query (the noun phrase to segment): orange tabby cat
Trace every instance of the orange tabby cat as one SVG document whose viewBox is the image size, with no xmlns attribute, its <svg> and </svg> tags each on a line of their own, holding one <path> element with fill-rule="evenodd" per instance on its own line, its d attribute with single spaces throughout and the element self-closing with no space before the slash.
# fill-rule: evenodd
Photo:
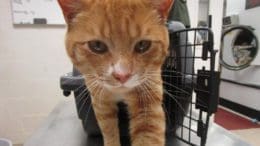
<svg viewBox="0 0 260 146">
<path fill-rule="evenodd" d="M 169 10 L 174 0 L 58 0 L 63 11 L 68 27 L 66 42 L 66 47 L 68 54 L 76 68 L 84 75 L 86 84 L 92 96 L 92 103 L 96 117 L 104 139 L 104 146 L 120 146 L 117 112 L 117 103 L 121 101 L 127 104 L 130 117 L 130 129 L 131 141 L 133 146 L 165 146 L 165 115 L 162 107 L 163 93 L 162 81 L 160 73 L 162 65 L 166 57 L 169 44 L 168 33 L 165 23 Z"/>
</svg>

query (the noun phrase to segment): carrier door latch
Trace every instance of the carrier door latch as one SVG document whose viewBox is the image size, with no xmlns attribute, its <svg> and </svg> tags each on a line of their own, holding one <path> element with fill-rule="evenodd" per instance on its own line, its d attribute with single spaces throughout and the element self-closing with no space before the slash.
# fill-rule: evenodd
<svg viewBox="0 0 260 146">
<path fill-rule="evenodd" d="M 217 109 L 219 94 L 219 83 L 220 73 L 216 71 L 211 71 L 205 70 L 205 68 L 204 66 L 202 70 L 198 70 L 198 74 L 197 81 L 195 89 L 196 95 L 196 103 L 195 105 L 196 109 L 199 109 L 210 114 L 214 113 L 218 110 Z"/>
</svg>

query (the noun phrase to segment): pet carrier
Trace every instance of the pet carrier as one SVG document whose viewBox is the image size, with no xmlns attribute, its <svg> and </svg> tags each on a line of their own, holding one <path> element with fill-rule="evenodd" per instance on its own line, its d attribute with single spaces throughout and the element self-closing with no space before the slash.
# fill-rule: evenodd
<svg viewBox="0 0 260 146">
<path fill-rule="evenodd" d="M 182 142 L 192 146 L 205 146 L 207 137 L 207 132 L 211 114 L 216 112 L 218 101 L 219 73 L 215 71 L 215 57 L 216 51 L 213 50 L 213 35 L 210 29 L 205 28 L 187 29 L 181 24 L 177 22 L 172 22 L 168 24 L 170 39 L 169 56 L 162 67 L 162 75 L 164 91 L 164 99 L 163 106 L 166 118 L 166 146 L 171 146 L 176 145 L 176 141 L 182 141 Z M 91 106 L 91 98 L 85 98 L 89 96 L 87 88 L 84 84 L 83 78 L 77 70 L 73 68 L 73 72 L 61 77 L 61 87 L 65 96 L 69 95 L 72 90 L 74 93 L 78 115 L 88 136 L 89 145 L 102 146 L 102 138 L 100 130 L 97 124 L 93 110 Z M 128 130 L 128 117 L 126 107 L 123 103 L 118 103 L 119 111 L 118 115 L 119 119 L 119 126 L 122 146 L 130 146 Z M 199 32 L 204 32 L 207 36 L 205 40 L 197 40 Z"/>
</svg>

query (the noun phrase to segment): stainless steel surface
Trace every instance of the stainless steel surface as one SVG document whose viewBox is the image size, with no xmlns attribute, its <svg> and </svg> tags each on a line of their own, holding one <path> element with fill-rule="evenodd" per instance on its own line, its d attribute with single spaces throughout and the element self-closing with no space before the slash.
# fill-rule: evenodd
<svg viewBox="0 0 260 146">
<path fill-rule="evenodd" d="M 32 137 L 25 142 L 24 146 L 87 146 L 87 136 L 83 130 L 81 123 L 77 116 L 76 111 L 74 100 L 66 101 L 59 103 L 43 124 L 33 135 Z M 212 124 L 209 129 L 208 139 L 207 142 L 207 146 L 250 146 L 249 144 L 241 140 L 226 130 L 222 128 L 215 124 Z M 173 144 L 173 146 L 188 146 L 188 145 L 176 140 Z M 91 142 L 96 143 L 98 140 L 100 144 L 100 139 L 95 139 Z M 88 146 L 98 146 L 100 145 L 90 144 Z"/>
</svg>

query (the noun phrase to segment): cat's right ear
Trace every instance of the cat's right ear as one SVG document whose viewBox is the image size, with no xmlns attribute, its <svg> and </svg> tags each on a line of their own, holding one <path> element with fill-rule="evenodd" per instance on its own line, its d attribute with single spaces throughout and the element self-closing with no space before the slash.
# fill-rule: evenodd
<svg viewBox="0 0 260 146">
<path fill-rule="evenodd" d="M 82 0 L 58 0 L 58 2 L 63 12 L 64 17 L 67 23 L 70 23 L 75 16 L 76 16 L 79 11 L 80 7 L 79 7 L 81 2 L 80 1 Z"/>
</svg>

